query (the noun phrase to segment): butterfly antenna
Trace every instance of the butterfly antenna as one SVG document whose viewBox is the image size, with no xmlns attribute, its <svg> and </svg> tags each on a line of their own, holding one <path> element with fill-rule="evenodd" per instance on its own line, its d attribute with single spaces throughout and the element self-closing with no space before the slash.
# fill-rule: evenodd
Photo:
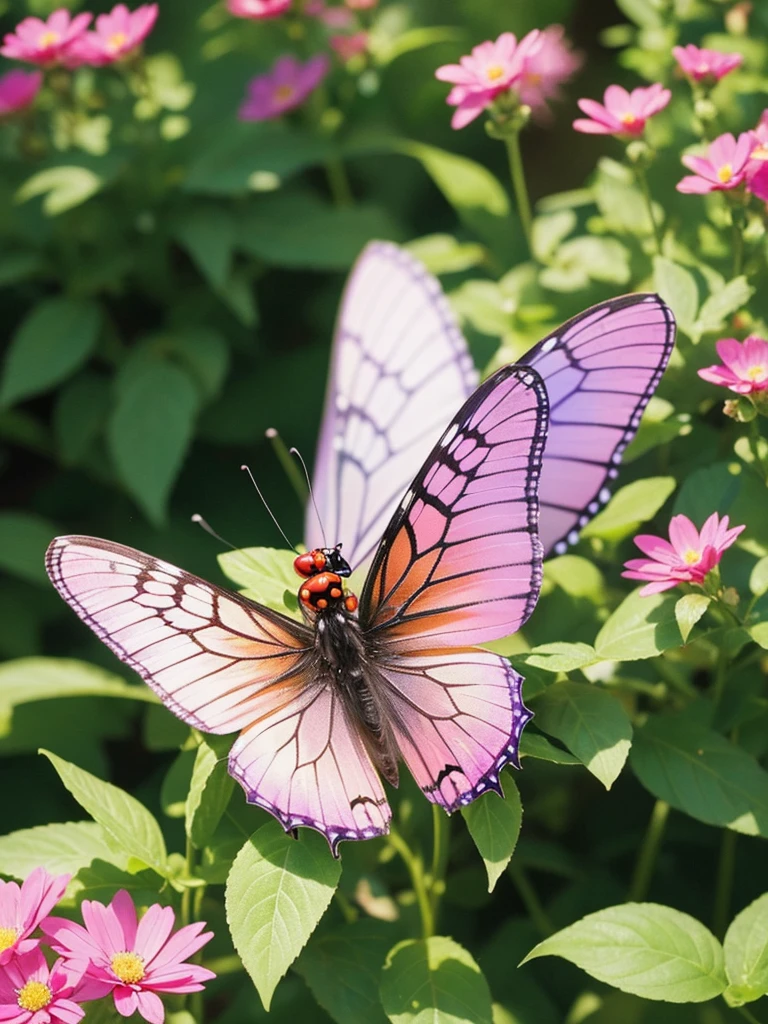
<svg viewBox="0 0 768 1024">
<path fill-rule="evenodd" d="M 202 516 L 198 514 L 191 515 L 191 521 L 201 527 L 202 529 L 221 543 L 235 551 L 239 550 L 236 546 L 218 534 Z"/>
<path fill-rule="evenodd" d="M 322 520 L 311 483 L 306 464 L 300 452 L 294 446 L 290 450 L 290 455 L 294 456 L 299 462 L 303 470 L 310 499 L 320 527 L 323 538 L 324 547 L 328 548 L 327 538 Z"/>
<path fill-rule="evenodd" d="M 256 482 L 252 472 L 247 465 L 242 465 L 241 470 L 247 473 L 256 491 L 279 532 L 289 547 L 297 554 L 299 553 L 295 546 L 292 544 L 283 530 L 267 502 Z"/>
</svg>

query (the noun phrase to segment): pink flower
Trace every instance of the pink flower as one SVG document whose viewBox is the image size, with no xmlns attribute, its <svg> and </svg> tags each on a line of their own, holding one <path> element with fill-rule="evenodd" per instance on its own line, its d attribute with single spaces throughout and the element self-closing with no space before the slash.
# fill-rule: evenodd
<svg viewBox="0 0 768 1024">
<path fill-rule="evenodd" d="M 330 64 L 327 55 L 318 55 L 303 63 L 292 55 L 280 56 L 268 73 L 256 77 L 250 82 L 246 99 L 239 111 L 240 119 L 246 121 L 261 121 L 275 119 L 282 114 L 299 106 L 320 84 L 329 72 Z"/>
<path fill-rule="evenodd" d="M 363 31 L 350 35 L 337 35 L 330 37 L 329 44 L 342 61 L 347 62 L 357 56 L 365 53 L 368 45 L 368 33 Z"/>
<path fill-rule="evenodd" d="M 700 49 L 692 44 L 683 47 L 679 46 L 673 47 L 672 52 L 679 66 L 685 75 L 694 82 L 705 82 L 709 84 L 714 84 L 743 63 L 743 55 L 735 53 L 730 54 L 708 49 Z"/>
<path fill-rule="evenodd" d="M 83 35 L 92 19 L 92 15 L 88 13 L 81 13 L 72 18 L 68 10 L 59 8 L 45 21 L 35 17 L 26 18 L 17 25 L 15 32 L 6 35 L 0 53 L 6 57 L 40 65 L 52 65 L 62 60 L 73 43 Z"/>
<path fill-rule="evenodd" d="M 19 69 L 15 69 L 8 72 L 0 78 L 0 118 L 5 118 L 30 106 L 34 101 L 41 88 L 43 80 L 43 73 L 39 71 L 29 72 Z"/>
<path fill-rule="evenodd" d="M 265 19 L 278 17 L 286 12 L 290 8 L 292 0 L 227 0 L 227 9 L 233 16 L 254 19 Z"/>
<path fill-rule="evenodd" d="M 367 10 L 375 8 L 378 4 L 378 0 L 345 0 L 347 7 L 353 10 Z"/>
<path fill-rule="evenodd" d="M 83 1018 L 85 1011 L 70 996 L 78 994 L 75 990 L 79 977 L 66 969 L 60 959 L 49 969 L 41 949 L 35 949 L 17 957 L 0 969 L 0 1020 L 9 1024 L 76 1024 Z"/>
<path fill-rule="evenodd" d="M 39 940 L 29 938 L 40 922 L 53 908 L 63 895 L 71 875 L 50 876 L 42 867 L 34 870 L 20 886 L 15 882 L 0 882 L 0 965 L 7 964 L 13 957 L 38 948 Z"/>
<path fill-rule="evenodd" d="M 171 936 L 175 918 L 173 909 L 156 904 L 150 907 L 138 923 L 135 907 L 128 893 L 121 889 L 107 907 L 96 901 L 83 901 L 81 907 L 85 927 L 65 919 L 52 917 L 43 922 L 43 929 L 50 938 L 52 949 L 63 957 L 66 967 L 84 975 L 77 994 L 84 1000 L 99 998 L 112 993 L 116 1010 L 124 1017 L 137 1012 L 151 1024 L 164 1024 L 164 1007 L 157 993 L 180 994 L 201 991 L 204 983 L 215 976 L 209 969 L 185 962 L 211 939 L 213 932 L 200 933 L 205 924 L 199 922 L 182 928 Z"/>
<path fill-rule="evenodd" d="M 102 14 L 97 17 L 95 31 L 84 34 L 72 44 L 67 53 L 66 63 L 71 67 L 87 64 L 95 66 L 106 66 L 131 55 L 137 50 L 153 28 L 158 16 L 158 3 L 144 4 L 132 12 L 124 4 L 120 3 L 108 14 Z"/>
<path fill-rule="evenodd" d="M 746 132 L 739 135 L 738 140 L 730 133 L 722 134 L 709 145 L 707 157 L 685 156 L 681 160 L 688 169 L 695 171 L 694 175 L 684 177 L 676 186 L 678 191 L 688 194 L 703 194 L 715 191 L 732 190 L 743 183 L 750 169 L 750 159 L 758 141 L 754 132 Z"/>
<path fill-rule="evenodd" d="M 522 101 L 536 111 L 541 112 L 547 110 L 547 101 L 559 98 L 559 86 L 569 78 L 581 67 L 583 60 L 581 56 L 573 51 L 565 37 L 565 29 L 560 25 L 552 25 L 542 31 L 539 37 L 540 45 L 526 61 L 523 73 L 516 87 Z"/>
<path fill-rule="evenodd" d="M 667 590 L 682 582 L 702 584 L 708 572 L 720 562 L 723 552 L 734 543 L 744 526 L 728 529 L 729 520 L 727 515 L 720 519 L 716 512 L 706 520 L 700 534 L 689 518 L 682 514 L 672 517 L 669 527 L 670 542 L 651 535 L 640 535 L 635 538 L 635 543 L 648 558 L 631 560 L 625 563 L 626 571 L 621 575 L 630 579 L 652 581 L 640 591 L 640 596 L 647 596 Z"/>
<path fill-rule="evenodd" d="M 435 73 L 438 79 L 455 85 L 446 100 L 449 105 L 457 107 L 451 122 L 453 129 L 462 128 L 478 117 L 501 94 L 509 91 L 519 83 L 526 69 L 526 63 L 541 47 L 541 34 L 535 29 L 518 42 L 513 33 L 502 33 L 495 42 L 487 41 L 473 48 L 471 55 L 462 57 L 459 64 L 441 66 Z"/>
<path fill-rule="evenodd" d="M 666 107 L 671 100 L 671 92 L 657 83 L 648 87 L 638 87 L 630 93 L 619 85 L 612 85 L 605 90 L 604 105 L 589 99 L 579 99 L 578 105 L 582 112 L 588 115 L 588 119 L 578 119 L 573 122 L 574 129 L 580 132 L 591 134 L 609 134 L 624 138 L 637 137 L 643 134 L 648 119 Z"/>
<path fill-rule="evenodd" d="M 747 170 L 747 187 L 749 191 L 763 201 L 768 203 L 768 110 L 765 110 L 753 134 L 755 138 L 756 145 L 751 154 L 750 164 Z"/>
<path fill-rule="evenodd" d="M 721 339 L 715 346 L 723 365 L 713 365 L 699 370 L 698 374 L 703 380 L 728 388 L 735 393 L 747 395 L 756 392 L 768 390 L 768 341 L 752 334 L 742 344 L 734 339 Z"/>
<path fill-rule="evenodd" d="M 354 22 L 354 16 L 351 10 L 346 7 L 328 7 L 323 0 L 312 0 L 304 7 L 304 13 L 321 21 L 329 28 L 342 30 L 350 27 Z"/>
</svg>

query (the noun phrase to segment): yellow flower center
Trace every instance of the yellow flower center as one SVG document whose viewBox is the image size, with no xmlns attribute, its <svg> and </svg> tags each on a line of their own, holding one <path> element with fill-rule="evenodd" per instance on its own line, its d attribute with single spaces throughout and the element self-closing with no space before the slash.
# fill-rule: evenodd
<svg viewBox="0 0 768 1024">
<path fill-rule="evenodd" d="M 29 980 L 18 993 L 17 1002 L 20 1008 L 33 1013 L 43 1009 L 52 1001 L 52 993 L 50 988 L 45 983 L 35 980 Z"/>
<path fill-rule="evenodd" d="M 628 126 L 634 124 L 636 120 L 635 114 L 628 112 L 622 115 L 620 119 L 621 123 Z"/>
<path fill-rule="evenodd" d="M 768 144 L 762 143 L 751 152 L 751 159 L 766 161 L 768 160 Z"/>
<path fill-rule="evenodd" d="M 127 43 L 128 38 L 124 33 L 118 32 L 110 36 L 107 43 L 108 49 L 113 52 L 117 52 Z"/>
<path fill-rule="evenodd" d="M 486 74 L 489 81 L 496 82 L 504 76 L 504 68 L 500 65 L 492 65 L 487 68 Z"/>
<path fill-rule="evenodd" d="M 60 41 L 60 34 L 49 30 L 41 35 L 38 41 L 38 45 L 42 48 L 47 48 L 54 45 Z"/>
<path fill-rule="evenodd" d="M 111 959 L 111 968 L 118 979 L 127 984 L 135 984 L 143 980 L 145 976 L 144 961 L 139 955 L 133 952 L 121 952 L 113 955 Z"/>
<path fill-rule="evenodd" d="M 1 953 L 13 946 L 18 937 L 18 931 L 14 928 L 0 927 L 0 953 Z"/>
<path fill-rule="evenodd" d="M 295 90 L 293 86 L 288 84 L 283 84 L 275 88 L 273 96 L 275 101 L 280 103 L 288 101 L 292 99 L 295 93 Z"/>
<path fill-rule="evenodd" d="M 701 560 L 702 554 L 701 552 L 692 549 L 688 549 L 685 553 L 684 560 L 687 565 L 693 565 L 697 563 Z"/>
<path fill-rule="evenodd" d="M 733 169 L 731 164 L 725 164 L 718 169 L 717 174 L 718 179 L 724 184 L 730 182 L 733 176 Z"/>
<path fill-rule="evenodd" d="M 765 380 L 768 376 L 768 367 L 763 364 L 758 364 L 750 367 L 747 371 L 746 378 L 752 381 L 759 382 Z"/>
</svg>

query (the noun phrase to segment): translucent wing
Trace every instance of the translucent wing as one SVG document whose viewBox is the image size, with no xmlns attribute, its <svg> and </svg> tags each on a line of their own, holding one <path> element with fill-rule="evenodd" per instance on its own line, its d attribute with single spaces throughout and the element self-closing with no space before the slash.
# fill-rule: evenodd
<svg viewBox="0 0 768 1024">
<path fill-rule="evenodd" d="M 545 554 L 562 553 L 611 495 L 607 485 L 617 474 L 624 450 L 637 431 L 641 416 L 665 369 L 674 343 L 675 323 L 672 312 L 657 295 L 629 295 L 597 305 L 570 320 L 528 352 L 520 361 L 535 368 L 545 381 L 550 403 L 550 424 L 540 482 L 540 535 Z"/>
<path fill-rule="evenodd" d="M 500 792 L 499 772 L 509 761 L 518 767 L 518 749 L 521 733 L 531 714 L 523 705 L 521 694 L 522 677 L 513 670 L 506 659 L 480 648 L 395 657 L 380 663 L 394 733 L 406 764 L 428 799 L 444 807 L 449 813 L 490 789 Z"/>
<path fill-rule="evenodd" d="M 537 600 L 541 577 L 541 548 L 537 533 L 538 511 L 537 487 L 546 434 L 547 414 L 546 389 L 537 373 L 525 367 L 504 367 L 483 383 L 463 406 L 426 461 L 388 527 L 361 594 L 360 621 L 384 656 L 389 648 L 401 653 L 485 642 L 511 634 L 527 619 Z"/>
<path fill-rule="evenodd" d="M 63 537 L 53 540 L 45 560 L 52 583 L 80 617 L 121 660 L 137 671 L 175 715 L 194 727 L 213 733 L 243 732 L 230 753 L 230 773 L 243 784 L 248 800 L 272 812 L 288 829 L 305 824 L 324 833 L 334 849 L 341 838 L 361 838 L 386 832 L 390 815 L 381 784 L 355 726 L 332 687 L 319 671 L 313 648 L 313 633 L 306 626 L 131 548 L 90 537 Z"/>
<path fill-rule="evenodd" d="M 465 342 L 438 282 L 414 259 L 393 244 L 375 242 L 366 248 L 352 272 L 342 303 L 333 350 L 332 364 L 313 480 L 316 501 L 329 543 L 343 542 L 345 558 L 355 569 L 369 561 L 395 508 L 444 427 L 475 386 L 478 378 Z M 315 511 L 309 505 L 305 530 L 308 549 L 324 542 Z"/>
</svg>

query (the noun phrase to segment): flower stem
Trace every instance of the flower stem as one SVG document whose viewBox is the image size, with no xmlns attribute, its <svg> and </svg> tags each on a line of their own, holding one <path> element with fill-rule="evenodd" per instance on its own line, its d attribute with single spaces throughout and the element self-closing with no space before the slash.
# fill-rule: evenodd
<svg viewBox="0 0 768 1024">
<path fill-rule="evenodd" d="M 391 826 L 388 838 L 390 844 L 400 856 L 404 862 L 408 871 L 420 911 L 422 926 L 422 934 L 424 939 L 434 936 L 434 915 L 421 855 L 412 850 L 397 830 Z"/>
<path fill-rule="evenodd" d="M 713 932 L 721 940 L 726 931 L 729 919 L 735 867 L 735 860 L 737 833 L 730 829 L 726 828 L 723 833 L 721 844 L 716 884 L 713 915 Z"/>
<path fill-rule="evenodd" d="M 437 805 L 433 804 L 432 808 L 433 818 L 433 855 L 430 876 L 430 889 L 433 923 L 436 928 L 439 915 L 440 902 L 445 890 L 445 876 L 447 868 L 449 852 L 450 820 Z"/>
<path fill-rule="evenodd" d="M 308 486 L 295 460 L 291 455 L 285 443 L 276 428 L 268 428 L 265 435 L 300 501 L 303 508 L 309 496 Z"/>
<path fill-rule="evenodd" d="M 768 470 L 761 454 L 760 444 L 763 439 L 759 426 L 759 421 L 756 416 L 750 423 L 749 445 L 756 465 L 764 483 L 768 482 Z"/>
<path fill-rule="evenodd" d="M 543 907 L 524 869 L 513 859 L 508 870 L 519 895 L 534 925 L 543 938 L 547 938 L 555 932 L 555 928 Z"/>
<path fill-rule="evenodd" d="M 326 175 L 331 195 L 336 206 L 341 207 L 354 205 L 354 197 L 344 163 L 339 157 L 329 157 L 325 163 Z"/>
<path fill-rule="evenodd" d="M 741 1006 L 735 1008 L 739 1014 L 752 1024 L 762 1024 L 746 1007 Z"/>
<path fill-rule="evenodd" d="M 661 256 L 662 246 L 661 230 L 657 223 L 651 194 L 645 170 L 639 164 L 635 164 L 634 168 L 636 180 L 645 200 L 655 242 L 656 253 Z"/>
<path fill-rule="evenodd" d="M 512 183 L 519 215 L 529 251 L 532 255 L 532 215 L 520 145 L 520 131 L 514 131 L 505 136 L 505 140 L 508 156 Z"/>
<path fill-rule="evenodd" d="M 641 902 L 646 898 L 657 859 L 670 809 L 669 805 L 664 800 L 657 800 L 654 806 L 635 868 L 628 895 L 628 901 Z"/>
</svg>

